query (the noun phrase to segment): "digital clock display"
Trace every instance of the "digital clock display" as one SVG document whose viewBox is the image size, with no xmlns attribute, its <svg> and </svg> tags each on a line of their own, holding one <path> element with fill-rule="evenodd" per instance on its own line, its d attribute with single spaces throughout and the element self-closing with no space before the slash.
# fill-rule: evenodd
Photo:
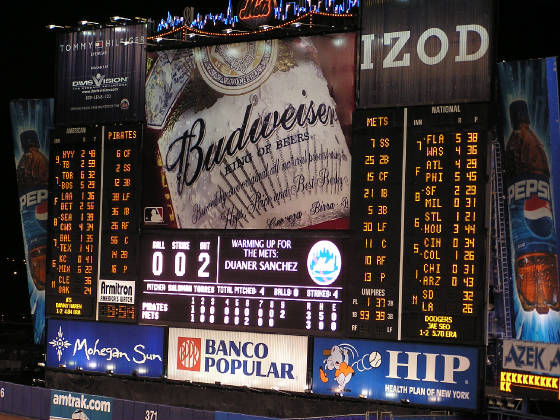
<svg viewBox="0 0 560 420">
<path fill-rule="evenodd" d="M 349 283 L 347 297 L 351 320 L 349 334 L 360 337 L 436 342 L 481 344 L 483 339 L 484 261 L 485 255 L 486 133 L 487 105 L 460 104 L 460 105 L 361 110 L 354 113 L 352 219 L 354 232 L 353 243 L 358 259 L 351 276 L 359 281 Z"/>
<path fill-rule="evenodd" d="M 343 252 L 347 239 L 342 233 L 306 232 L 294 232 L 273 235 L 266 231 L 167 231 L 145 233 L 141 239 L 141 272 L 142 280 L 140 304 L 140 319 L 142 323 L 169 325 L 184 325 L 200 327 L 217 326 L 251 330 L 281 330 L 324 335 L 341 334 L 344 330 L 342 322 L 343 280 L 347 264 Z"/>
</svg>

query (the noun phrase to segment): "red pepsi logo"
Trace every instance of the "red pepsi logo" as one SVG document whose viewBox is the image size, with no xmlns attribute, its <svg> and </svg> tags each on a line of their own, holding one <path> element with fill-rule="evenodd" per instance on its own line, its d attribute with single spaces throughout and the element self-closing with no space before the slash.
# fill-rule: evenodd
<svg viewBox="0 0 560 420">
<path fill-rule="evenodd" d="M 201 347 L 201 338 L 178 337 L 177 352 L 177 370 L 200 371 Z"/>
<path fill-rule="evenodd" d="M 552 212 L 550 202 L 541 199 L 534 193 L 529 199 L 525 200 L 524 207 L 524 215 L 527 225 L 532 232 L 536 235 L 544 238 L 549 236 L 553 228 L 553 223 Z"/>
</svg>

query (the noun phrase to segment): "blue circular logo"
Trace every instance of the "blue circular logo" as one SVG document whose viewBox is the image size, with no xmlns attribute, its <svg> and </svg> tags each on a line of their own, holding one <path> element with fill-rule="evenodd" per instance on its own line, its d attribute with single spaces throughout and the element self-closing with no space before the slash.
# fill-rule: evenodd
<svg viewBox="0 0 560 420">
<path fill-rule="evenodd" d="M 341 255 L 339 249 L 333 242 L 326 240 L 321 240 L 313 245 L 307 257 L 307 266 L 308 272 L 312 280 L 318 285 L 327 286 L 335 282 L 339 275 L 341 270 Z"/>
</svg>

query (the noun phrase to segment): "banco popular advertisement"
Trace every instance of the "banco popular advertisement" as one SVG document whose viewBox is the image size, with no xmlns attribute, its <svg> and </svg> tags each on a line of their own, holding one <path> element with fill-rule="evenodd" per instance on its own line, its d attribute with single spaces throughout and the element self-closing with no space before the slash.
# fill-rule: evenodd
<svg viewBox="0 0 560 420">
<path fill-rule="evenodd" d="M 351 159 L 349 147 L 354 96 L 355 34 L 347 33 L 292 39 L 273 39 L 231 44 L 222 44 L 193 49 L 158 51 L 148 55 L 148 71 L 146 83 L 146 119 L 145 168 L 153 167 L 152 173 L 146 172 L 144 191 L 144 208 L 163 208 L 157 220 L 160 224 L 178 228 L 255 229 L 344 228 L 348 227 Z"/>
<path fill-rule="evenodd" d="M 190 329 L 169 328 L 168 375 L 169 379 L 198 382 L 213 383 L 218 382 L 225 385 L 302 392 L 306 390 L 307 356 L 308 337 L 296 336 Z"/>
<path fill-rule="evenodd" d="M 315 338 L 313 354 L 313 392 L 318 394 L 335 395 L 386 401 L 463 409 L 476 410 L 478 406 L 478 352 L 476 348 L 428 345 L 378 341 Z"/>
<path fill-rule="evenodd" d="M 78 420 L 110 420 L 114 417 L 112 416 L 113 404 L 113 399 L 111 398 L 92 395 L 59 390 L 51 390 L 50 405 L 50 415 L 49 420 L 61 420 L 65 419 Z"/>
<path fill-rule="evenodd" d="M 560 343 L 560 268 L 558 257 L 560 246 L 560 131 L 559 123 L 557 70 L 555 58 L 498 63 L 502 107 L 501 111 L 505 156 L 506 201 L 509 214 L 509 224 L 512 278 L 513 319 L 509 320 L 514 328 L 516 339 L 535 342 Z"/>
<path fill-rule="evenodd" d="M 9 102 L 12 125 L 17 180 L 27 273 L 27 280 L 30 299 L 30 307 L 34 322 L 34 343 L 40 343 L 44 337 L 45 323 L 45 296 L 48 199 L 49 151 L 49 142 L 48 131 L 53 125 L 53 116 L 54 106 L 52 99 L 22 99 Z"/>
</svg>

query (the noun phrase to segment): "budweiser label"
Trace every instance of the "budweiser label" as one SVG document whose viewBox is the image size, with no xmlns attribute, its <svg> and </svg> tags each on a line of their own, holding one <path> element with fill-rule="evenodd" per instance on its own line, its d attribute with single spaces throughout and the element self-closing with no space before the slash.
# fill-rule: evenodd
<svg viewBox="0 0 560 420">
<path fill-rule="evenodd" d="M 330 93 L 329 85 L 316 58 L 318 51 L 309 37 L 290 40 L 267 40 L 244 43 L 208 46 L 181 56 L 181 68 L 194 68 L 193 75 L 172 107 L 147 104 L 147 108 L 170 115 L 159 134 L 158 147 L 179 228 L 232 228 L 281 229 L 300 228 L 349 217 L 351 156 L 337 113 L 337 105 Z M 148 98 L 165 97 L 164 93 L 148 92 Z M 172 89 L 153 82 L 150 89 Z M 162 65 L 169 66 L 169 54 L 162 58 Z M 159 71 L 159 56 L 152 71 Z"/>
</svg>

